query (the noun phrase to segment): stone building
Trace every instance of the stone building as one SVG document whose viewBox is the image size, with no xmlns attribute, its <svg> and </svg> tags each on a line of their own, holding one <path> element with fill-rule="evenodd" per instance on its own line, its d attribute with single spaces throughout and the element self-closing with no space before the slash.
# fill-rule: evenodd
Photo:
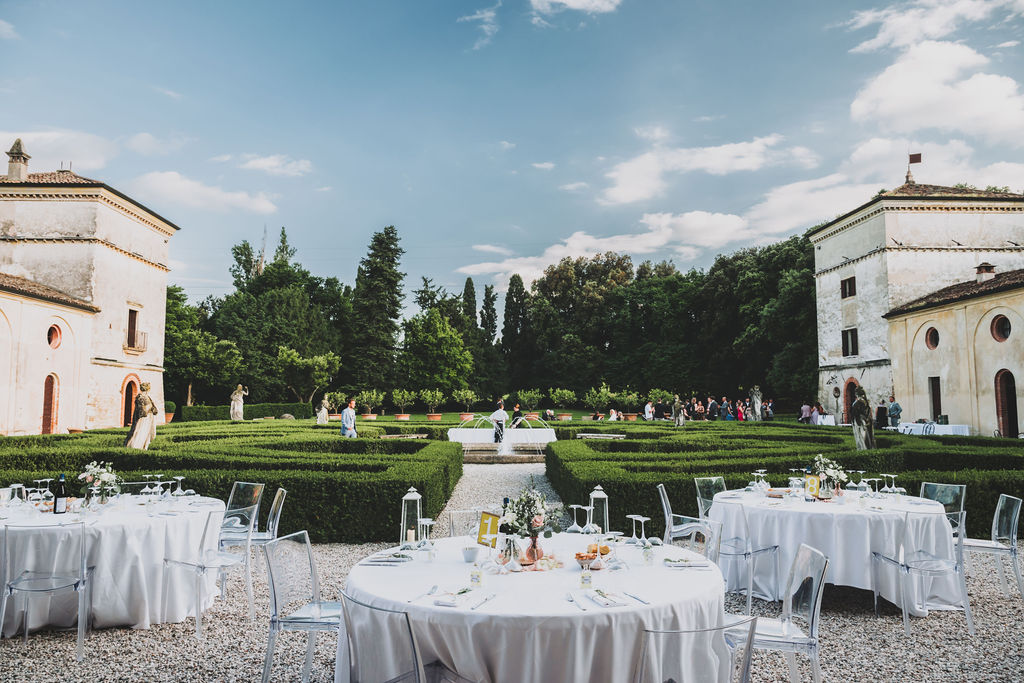
<svg viewBox="0 0 1024 683">
<path fill-rule="evenodd" d="M 994 264 L 1000 273 L 1024 267 L 1024 195 L 919 184 L 907 173 L 907 183 L 891 191 L 880 193 L 864 204 L 807 233 L 815 252 L 819 379 L 818 399 L 845 422 L 856 386 L 863 384 L 873 405 L 896 391 L 890 342 L 890 323 L 884 316 L 891 311 L 944 288 L 964 281 L 980 263 Z M 980 423 L 950 414 L 951 421 L 973 424 L 978 430 Z M 907 411 L 904 418 L 930 417 Z"/>
<path fill-rule="evenodd" d="M 162 374 L 168 241 L 179 228 L 136 201 L 104 183 L 79 176 L 69 170 L 28 173 L 29 156 L 18 139 L 9 152 L 8 174 L 0 177 L 0 434 L 32 434 L 126 425 L 131 422 L 131 406 L 142 382 L 149 382 L 156 406 L 163 405 Z"/>
<path fill-rule="evenodd" d="M 885 316 L 889 322 L 890 352 L 895 389 L 909 421 L 920 417 L 935 420 L 941 415 L 948 415 L 950 422 L 973 425 L 980 434 L 1016 438 L 1020 433 L 1020 417 L 1024 411 L 1017 387 L 1018 380 L 1024 380 L 1024 268 L 998 274 L 990 263 L 978 265 L 976 279 L 955 284 L 890 310 Z"/>
</svg>

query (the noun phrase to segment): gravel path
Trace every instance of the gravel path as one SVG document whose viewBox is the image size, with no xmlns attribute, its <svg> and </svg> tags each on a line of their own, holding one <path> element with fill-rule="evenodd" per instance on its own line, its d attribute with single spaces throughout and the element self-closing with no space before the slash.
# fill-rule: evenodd
<svg viewBox="0 0 1024 683">
<path fill-rule="evenodd" d="M 871 593 L 844 587 L 827 587 L 821 613 L 821 661 L 827 681 L 1024 681 L 1024 654 L 1020 643 L 1024 629 L 1024 601 L 1013 584 L 1009 598 L 1002 596 L 992 561 L 982 558 L 972 560 L 967 581 L 978 635 L 969 637 L 961 612 L 932 612 L 927 619 L 912 619 L 912 636 L 904 637 L 899 609 L 886 603 L 881 618 L 874 618 Z M 86 642 L 86 661 L 74 663 L 74 632 L 33 633 L 26 648 L 19 639 L 0 641 L 0 680 L 33 682 L 238 681 L 259 681 L 267 636 L 268 593 L 260 557 L 255 577 L 257 617 L 255 624 L 247 623 L 243 585 L 237 577 L 229 581 L 227 602 L 218 602 L 203 616 L 208 635 L 204 645 L 194 639 L 194 621 L 156 626 L 148 630 L 112 629 L 91 632 Z M 493 503 L 529 484 L 531 476 L 550 502 L 559 502 L 545 477 L 543 464 L 467 465 L 446 509 L 463 509 Z M 314 546 L 324 599 L 337 599 L 349 569 L 364 556 L 388 544 L 323 544 Z M 306 642 L 304 635 L 285 633 L 279 637 L 273 672 L 273 681 L 298 681 Z M 311 681 L 332 682 L 336 640 L 323 634 L 318 639 Z M 788 678 L 782 655 L 755 653 L 754 681 L 779 681 Z M 754 600 L 755 614 L 777 617 L 779 605 Z M 726 609 L 739 613 L 744 605 L 741 597 L 729 595 Z M 805 657 L 798 657 L 806 680 L 811 680 Z M 446 534 L 442 513 L 436 532 Z"/>
</svg>

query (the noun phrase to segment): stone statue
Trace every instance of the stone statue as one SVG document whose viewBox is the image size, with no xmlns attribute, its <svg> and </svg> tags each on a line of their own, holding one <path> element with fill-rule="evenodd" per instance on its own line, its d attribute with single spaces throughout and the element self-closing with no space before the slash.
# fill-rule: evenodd
<svg viewBox="0 0 1024 683">
<path fill-rule="evenodd" d="M 132 425 L 124 443 L 125 447 L 143 450 L 147 450 L 150 443 L 155 436 L 156 430 L 156 416 L 158 412 L 155 403 L 148 394 L 150 383 L 143 382 L 140 387 L 140 392 L 135 399 Z"/>
<path fill-rule="evenodd" d="M 320 425 L 324 425 L 328 424 L 328 419 L 330 404 L 327 398 L 324 397 L 316 413 L 316 424 Z"/>
<path fill-rule="evenodd" d="M 230 394 L 230 419 L 236 421 L 240 421 L 244 419 L 243 414 L 243 398 L 248 395 L 247 388 L 244 388 L 242 384 L 238 384 L 236 390 Z"/>
<path fill-rule="evenodd" d="M 873 432 L 873 420 L 872 409 L 866 393 L 863 387 L 858 386 L 855 391 L 855 400 L 851 408 L 851 419 L 854 437 L 855 445 L 858 450 L 867 450 L 876 448 L 875 440 Z"/>
<path fill-rule="evenodd" d="M 749 393 L 751 405 L 751 409 L 747 418 L 748 420 L 757 421 L 761 421 L 762 417 L 762 393 L 759 388 L 759 384 L 754 386 Z"/>
</svg>

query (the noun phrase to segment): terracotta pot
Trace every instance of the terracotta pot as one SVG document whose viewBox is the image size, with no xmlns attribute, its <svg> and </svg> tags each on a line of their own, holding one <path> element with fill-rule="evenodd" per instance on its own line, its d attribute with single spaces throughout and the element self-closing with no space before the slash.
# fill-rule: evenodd
<svg viewBox="0 0 1024 683">
<path fill-rule="evenodd" d="M 165 412 L 165 423 L 171 423 L 175 414 L 172 412 L 167 412 L 166 414 Z"/>
<path fill-rule="evenodd" d="M 428 421 L 440 421 L 444 415 L 440 413 L 428 413 L 426 416 Z"/>
<path fill-rule="evenodd" d="M 558 413 L 556 418 L 560 421 L 572 421 L 572 413 Z"/>
<path fill-rule="evenodd" d="M 369 413 L 365 414 L 362 414 L 360 417 L 365 420 L 376 420 L 377 418 L 377 414 Z"/>
<path fill-rule="evenodd" d="M 411 416 L 410 414 L 395 414 L 394 417 L 396 421 L 409 421 Z"/>
<path fill-rule="evenodd" d="M 468 420 L 473 418 L 475 414 L 470 412 L 463 412 L 465 413 L 460 413 L 460 421 L 463 421 Z"/>
<path fill-rule="evenodd" d="M 638 414 L 632 413 L 625 413 L 623 414 L 624 416 L 626 421 L 634 422 L 637 420 Z"/>
<path fill-rule="evenodd" d="M 340 413 L 333 413 L 328 415 L 329 422 L 331 420 L 336 420 L 340 421 L 342 417 Z"/>
<path fill-rule="evenodd" d="M 68 428 L 68 433 L 71 434 L 83 433 L 84 430 L 80 428 Z"/>
<path fill-rule="evenodd" d="M 535 412 L 529 412 L 525 413 L 524 418 L 529 420 L 530 419 L 535 420 L 539 419 L 539 413 Z"/>
</svg>

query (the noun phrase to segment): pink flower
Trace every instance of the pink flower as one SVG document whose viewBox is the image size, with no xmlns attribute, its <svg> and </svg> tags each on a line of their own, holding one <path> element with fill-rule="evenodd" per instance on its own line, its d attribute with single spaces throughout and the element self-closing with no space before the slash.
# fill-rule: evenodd
<svg viewBox="0 0 1024 683">
<path fill-rule="evenodd" d="M 535 515 L 531 521 L 531 525 L 533 528 L 537 528 L 541 527 L 544 523 L 544 517 L 541 515 Z"/>
<path fill-rule="evenodd" d="M 87 483 L 91 483 L 93 481 L 94 477 L 90 474 L 85 477 Z"/>
</svg>

